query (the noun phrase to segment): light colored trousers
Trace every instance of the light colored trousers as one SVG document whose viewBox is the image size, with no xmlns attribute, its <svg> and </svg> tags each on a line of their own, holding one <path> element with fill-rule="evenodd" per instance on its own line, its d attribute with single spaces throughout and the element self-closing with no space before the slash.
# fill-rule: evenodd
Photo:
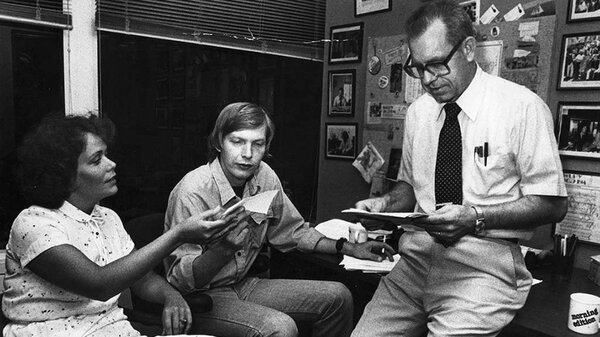
<svg viewBox="0 0 600 337">
<path fill-rule="evenodd" d="M 504 240 L 478 238 L 467 235 L 448 248 L 437 242 L 425 231 L 403 233 L 399 243 L 401 259 L 390 273 L 382 278 L 372 300 L 368 304 L 351 337 L 418 336 L 496 336 L 513 318 L 516 313 L 524 304 L 531 286 L 532 276 L 526 268 L 518 245 Z"/>
<path fill-rule="evenodd" d="M 223 287 L 212 289 L 205 292 L 213 298 L 213 309 L 206 313 L 194 314 L 193 333 L 200 333 L 226 337 L 264 337 L 269 336 L 293 337 L 299 335 L 294 319 L 306 322 L 313 322 L 313 337 L 347 337 L 351 333 L 353 321 L 353 302 L 351 292 L 342 284 L 337 282 L 304 280 L 270 279 L 247 278 L 233 286 Z"/>
</svg>

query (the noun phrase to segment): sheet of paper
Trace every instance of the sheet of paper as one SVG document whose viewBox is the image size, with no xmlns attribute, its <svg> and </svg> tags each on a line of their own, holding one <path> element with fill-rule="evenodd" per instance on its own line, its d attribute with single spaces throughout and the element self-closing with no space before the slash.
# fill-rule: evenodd
<svg viewBox="0 0 600 337">
<path fill-rule="evenodd" d="M 380 220 L 387 221 L 397 224 L 408 224 L 414 219 L 427 216 L 428 215 L 424 213 L 414 212 L 372 212 L 351 208 L 350 209 L 342 210 L 342 213 L 352 214 L 360 218 L 364 218 Z"/>
<path fill-rule="evenodd" d="M 343 260 L 339 263 L 347 270 L 360 270 L 367 273 L 375 273 L 388 272 L 392 270 L 392 269 L 401 258 L 399 254 L 395 254 L 393 257 L 394 261 L 389 261 L 387 258 L 380 262 L 368 260 L 359 259 L 351 256 L 344 255 Z"/>
<path fill-rule="evenodd" d="M 488 24 L 494 20 L 494 19 L 499 13 L 498 9 L 496 8 L 494 4 L 492 4 L 480 18 L 481 25 L 482 24 Z"/>
<path fill-rule="evenodd" d="M 330 219 L 315 226 L 315 229 L 328 238 L 335 240 L 342 238 L 348 239 L 349 228 L 353 223 L 344 220 L 338 219 Z"/>
<path fill-rule="evenodd" d="M 240 203 L 247 211 L 263 214 L 267 214 L 274 197 L 276 196 L 279 191 L 277 190 L 273 190 L 269 191 L 263 192 L 247 198 L 242 199 Z"/>
<path fill-rule="evenodd" d="M 520 3 L 512 9 L 507 13 L 503 17 L 506 22 L 514 21 L 517 20 L 522 17 L 525 13 L 523 6 Z"/>
</svg>

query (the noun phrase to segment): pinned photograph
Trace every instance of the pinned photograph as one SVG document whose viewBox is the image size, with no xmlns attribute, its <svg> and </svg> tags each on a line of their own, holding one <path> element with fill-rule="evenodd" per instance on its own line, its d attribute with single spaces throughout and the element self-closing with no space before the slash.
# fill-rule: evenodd
<svg viewBox="0 0 600 337">
<path fill-rule="evenodd" d="M 372 179 L 375 174 L 384 164 L 384 160 L 374 145 L 370 142 L 368 142 L 360 153 L 356 158 L 352 165 L 359 171 L 364 179 L 367 183 L 371 183 Z"/>
</svg>

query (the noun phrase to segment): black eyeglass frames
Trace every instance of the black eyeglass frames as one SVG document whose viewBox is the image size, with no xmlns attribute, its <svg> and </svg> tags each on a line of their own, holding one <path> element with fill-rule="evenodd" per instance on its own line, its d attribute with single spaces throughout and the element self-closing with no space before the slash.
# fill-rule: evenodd
<svg viewBox="0 0 600 337">
<path fill-rule="evenodd" d="M 448 66 L 449 61 L 451 60 L 453 56 L 465 40 L 461 40 L 460 42 L 455 45 L 447 56 L 443 61 L 439 62 L 434 62 L 423 64 L 411 64 L 412 58 L 410 54 L 405 65 L 403 68 L 406 73 L 411 77 L 420 79 L 424 77 L 424 72 L 426 71 L 433 75 L 437 77 L 446 75 L 450 73 L 450 70 Z"/>
</svg>

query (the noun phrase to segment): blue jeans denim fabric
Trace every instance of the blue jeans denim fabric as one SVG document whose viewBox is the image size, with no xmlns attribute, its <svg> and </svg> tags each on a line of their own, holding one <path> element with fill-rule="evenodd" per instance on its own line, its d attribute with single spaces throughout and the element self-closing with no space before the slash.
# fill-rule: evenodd
<svg viewBox="0 0 600 337">
<path fill-rule="evenodd" d="M 479 238 L 471 236 L 465 236 L 455 244 L 447 248 L 436 242 L 425 232 L 405 232 L 399 242 L 401 259 L 390 273 L 382 278 L 373 298 L 366 307 L 364 312 L 351 337 L 416 336 L 496 336 L 512 319 L 516 313 L 525 303 L 531 284 L 531 275 L 526 268 L 518 245 L 504 240 Z"/>
<path fill-rule="evenodd" d="M 270 279 L 247 278 L 236 285 L 212 289 L 205 292 L 213 298 L 213 309 L 206 313 L 194 314 L 193 330 L 189 333 L 200 333 L 228 337 L 261 337 L 272 336 L 293 337 L 299 334 L 294 320 L 313 323 L 313 337 L 347 337 L 351 333 L 353 321 L 353 304 L 351 292 L 342 283 L 325 281 Z"/>
</svg>

